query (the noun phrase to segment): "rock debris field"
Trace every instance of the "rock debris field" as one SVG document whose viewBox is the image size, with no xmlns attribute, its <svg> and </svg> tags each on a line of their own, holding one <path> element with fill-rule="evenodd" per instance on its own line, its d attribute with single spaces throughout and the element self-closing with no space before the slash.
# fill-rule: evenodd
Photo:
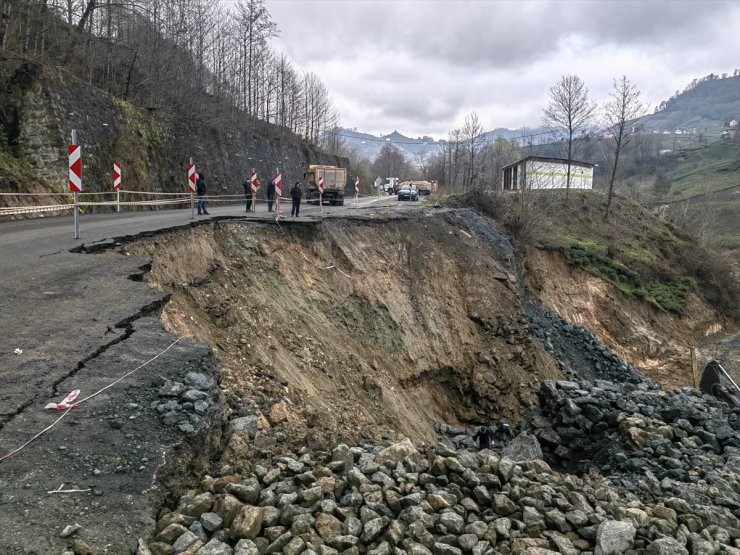
<svg viewBox="0 0 740 555">
<path fill-rule="evenodd" d="M 542 384 L 543 416 L 555 414 L 546 452 L 569 458 L 609 439 L 616 448 L 605 475 L 591 470 L 580 477 L 555 471 L 545 460 L 536 437 L 524 431 L 507 445 L 477 452 L 468 430 L 442 425 L 438 444 L 416 448 L 407 440 L 387 446 L 338 446 L 330 453 L 316 453 L 276 458 L 271 465 L 254 464 L 249 475 L 233 475 L 227 466 L 219 477 L 203 477 L 201 487 L 183 494 L 176 508 L 162 516 L 152 541 L 139 540 L 139 555 L 181 553 L 204 555 L 314 555 L 356 554 L 383 555 L 483 555 L 491 553 L 700 554 L 740 553 L 740 532 L 737 471 L 740 459 L 736 433 L 737 415 L 690 391 L 664 392 L 650 385 L 637 385 L 629 392 L 614 384 L 562 381 Z M 541 438 L 549 433 L 542 429 L 535 431 Z"/>
<path fill-rule="evenodd" d="M 338 446 L 330 452 L 298 453 L 273 459 L 270 464 L 250 464 L 249 471 L 237 475 L 229 465 L 221 468 L 218 477 L 204 476 L 199 487 L 180 496 L 179 503 L 159 519 L 154 538 L 138 540 L 138 555 L 190 554 L 199 555 L 360 555 L 483 555 L 495 553 L 560 554 L 740 554 L 739 490 L 740 450 L 738 412 L 692 389 L 666 391 L 642 379 L 626 383 L 578 380 L 542 382 L 539 407 L 531 407 L 515 440 L 478 452 L 469 429 L 439 424 L 437 445 L 415 446 L 408 440 L 385 445 Z M 561 471 L 570 466 L 581 466 L 579 475 Z M 233 433 L 249 433 L 235 426 Z"/>
</svg>

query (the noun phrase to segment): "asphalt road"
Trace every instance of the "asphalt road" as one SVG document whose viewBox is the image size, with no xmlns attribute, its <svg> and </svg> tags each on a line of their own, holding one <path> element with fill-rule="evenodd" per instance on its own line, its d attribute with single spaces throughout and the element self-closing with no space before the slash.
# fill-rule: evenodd
<svg viewBox="0 0 740 555">
<path fill-rule="evenodd" d="M 140 279 L 146 260 L 105 251 L 95 254 L 76 253 L 77 247 L 103 245 L 121 237 L 198 224 L 216 218 L 275 219 L 261 203 L 258 213 L 246 213 L 243 205 L 209 206 L 210 216 L 191 217 L 190 209 L 81 215 L 79 240 L 75 240 L 71 216 L 0 222 L 0 458 L 5 456 L 58 419 L 60 412 L 43 410 L 48 402 L 59 402 L 70 390 L 81 389 L 81 398 L 110 383 L 167 348 L 176 338 L 163 329 L 156 314 L 167 298 Z M 71 541 L 59 537 L 63 527 L 77 522 L 83 527 L 77 534 L 100 552 L 127 553 L 137 534 L 145 535 L 154 522 L 154 508 L 165 493 L 155 485 L 162 480 L 164 454 L 176 452 L 180 466 L 195 469 L 207 461 L 197 459 L 205 438 L 197 432 L 191 436 L 162 425 L 149 408 L 164 379 L 182 380 L 187 371 L 215 372 L 209 349 L 184 339 L 165 354 L 124 381 L 77 408 L 40 438 L 0 463 L 0 554 L 60 553 Z M 358 206 L 323 207 L 323 214 L 341 216 L 382 204 L 399 206 L 394 197 L 366 198 Z M 302 204 L 300 219 L 314 219 L 321 213 L 318 206 Z M 214 405 L 209 422 L 220 429 L 220 416 Z M 89 491 L 65 494 L 48 493 L 61 487 Z M 289 214 L 290 204 L 283 201 L 283 214 Z"/>
</svg>

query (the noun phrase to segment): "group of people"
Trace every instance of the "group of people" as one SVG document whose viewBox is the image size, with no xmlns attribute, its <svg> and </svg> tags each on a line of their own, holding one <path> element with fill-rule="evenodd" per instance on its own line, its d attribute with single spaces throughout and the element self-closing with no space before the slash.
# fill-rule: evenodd
<svg viewBox="0 0 740 555">
<path fill-rule="evenodd" d="M 491 448 L 493 440 L 500 441 L 507 441 L 514 438 L 514 432 L 508 423 L 504 421 L 500 421 L 494 430 L 489 427 L 483 426 L 479 427 L 473 435 L 473 440 L 478 441 L 480 450 Z"/>
<path fill-rule="evenodd" d="M 290 191 L 290 195 L 292 200 L 291 216 L 299 216 L 301 198 L 303 193 L 300 182 L 296 182 Z M 246 211 L 249 212 L 252 208 L 252 203 L 256 193 L 252 191 L 251 181 L 245 180 L 242 184 L 244 191 L 246 203 Z M 274 181 L 270 180 L 267 185 L 266 194 L 268 208 L 268 212 L 272 212 L 275 200 L 276 187 Z M 259 181 L 257 181 L 257 188 L 259 188 Z"/>
<path fill-rule="evenodd" d="M 197 215 L 210 215 L 206 208 L 206 194 L 207 192 L 204 171 L 197 172 L 196 191 L 198 197 L 197 210 Z M 300 205 L 303 194 L 301 182 L 297 181 L 290 191 L 290 196 L 292 200 L 291 216 L 299 217 Z M 247 212 L 252 211 L 252 204 L 256 194 L 252 189 L 252 183 L 248 180 L 244 180 L 242 184 L 244 191 Z M 276 187 L 274 181 L 270 180 L 267 185 L 266 193 L 268 212 L 272 212 L 275 201 L 275 197 Z M 257 188 L 259 188 L 259 181 L 257 181 Z"/>
</svg>

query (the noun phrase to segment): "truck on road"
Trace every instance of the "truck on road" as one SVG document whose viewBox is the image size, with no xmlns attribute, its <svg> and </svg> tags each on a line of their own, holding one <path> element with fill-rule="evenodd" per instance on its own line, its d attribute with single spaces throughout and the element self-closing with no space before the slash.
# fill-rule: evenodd
<svg viewBox="0 0 740 555">
<path fill-rule="evenodd" d="M 304 175 L 304 179 L 307 183 L 306 188 L 306 201 L 312 204 L 318 204 L 320 196 L 318 186 L 319 179 L 323 177 L 324 183 L 323 193 L 321 196 L 321 202 L 328 202 L 332 205 L 344 205 L 345 189 L 347 182 L 347 169 L 335 166 L 321 165 L 309 165 L 309 169 Z"/>
<path fill-rule="evenodd" d="M 383 191 L 390 195 L 395 194 L 399 187 L 400 179 L 396 177 L 388 177 L 385 182 L 383 186 Z"/>
</svg>

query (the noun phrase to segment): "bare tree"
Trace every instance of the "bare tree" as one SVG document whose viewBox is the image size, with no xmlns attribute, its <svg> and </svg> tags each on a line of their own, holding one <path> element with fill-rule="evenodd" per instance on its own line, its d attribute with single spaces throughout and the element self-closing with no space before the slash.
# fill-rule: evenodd
<svg viewBox="0 0 740 555">
<path fill-rule="evenodd" d="M 477 183 L 479 168 L 481 164 L 478 156 L 482 149 L 483 141 L 483 127 L 476 112 L 472 112 L 466 116 L 462 130 L 463 141 L 465 142 L 467 159 L 466 176 L 464 185 L 464 189 L 473 188 Z"/>
<path fill-rule="evenodd" d="M 614 154 L 608 190 L 608 199 L 604 218 L 605 222 L 609 216 L 615 181 L 621 151 L 630 141 L 631 135 L 626 128 L 630 122 L 644 114 L 645 110 L 643 104 L 639 99 L 640 93 L 636 86 L 631 83 L 627 77 L 623 75 L 620 79 L 614 79 L 612 92 L 610 94 L 611 99 L 604 104 L 604 112 L 606 125 L 613 137 L 613 150 Z"/>
<path fill-rule="evenodd" d="M 462 132 L 459 128 L 448 132 L 448 139 L 446 143 L 446 157 L 448 169 L 446 173 L 449 186 L 455 188 L 458 184 L 458 180 L 462 164 L 463 150 L 461 146 L 462 140 Z"/>
<path fill-rule="evenodd" d="M 490 187 L 496 190 L 499 189 L 498 184 L 503 167 L 516 161 L 522 158 L 522 149 L 515 139 L 507 140 L 500 136 L 498 136 L 495 141 L 487 146 L 484 152 L 483 156 L 485 172 L 489 176 Z"/>
<path fill-rule="evenodd" d="M 392 177 L 409 178 L 410 166 L 399 149 L 391 144 L 386 143 L 382 148 L 376 159 L 372 165 L 373 172 L 380 176 L 387 177 Z"/>
<path fill-rule="evenodd" d="M 586 130 L 593 119 L 596 106 L 590 102 L 588 95 L 588 89 L 580 78 L 576 75 L 565 75 L 549 91 L 549 105 L 544 111 L 543 123 L 559 140 L 564 141 L 567 155 L 566 202 L 568 202 L 571 177 L 571 167 L 574 154 L 575 140 L 578 135 Z"/>
</svg>

